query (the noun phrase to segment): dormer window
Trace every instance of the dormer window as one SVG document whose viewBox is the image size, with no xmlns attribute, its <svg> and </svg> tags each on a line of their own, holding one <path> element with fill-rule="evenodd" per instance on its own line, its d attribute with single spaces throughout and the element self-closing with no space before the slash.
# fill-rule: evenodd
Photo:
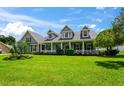
<svg viewBox="0 0 124 93">
<path fill-rule="evenodd" d="M 86 26 L 84 26 L 81 32 L 81 38 L 85 37 L 83 38 L 88 37 L 89 37 L 89 33 L 90 31 L 88 27 Z"/>
<path fill-rule="evenodd" d="M 57 37 L 57 34 L 50 29 L 49 29 L 47 33 L 48 34 L 48 38 L 46 39 L 51 40 Z"/>
<path fill-rule="evenodd" d="M 73 38 L 74 35 L 72 29 L 70 28 L 66 25 L 61 31 L 61 39 L 69 39 Z"/>
<path fill-rule="evenodd" d="M 62 34 L 62 38 L 72 38 L 72 32 L 65 32 Z"/>
<path fill-rule="evenodd" d="M 68 38 L 69 38 L 68 32 L 67 32 L 63 34 L 65 34 L 65 36 L 63 37 Z"/>
<path fill-rule="evenodd" d="M 52 38 L 52 34 L 49 34 L 49 38 Z"/>
<path fill-rule="evenodd" d="M 88 35 L 88 31 L 84 31 L 84 34 L 83 32 L 84 37 L 87 37 Z"/>
</svg>

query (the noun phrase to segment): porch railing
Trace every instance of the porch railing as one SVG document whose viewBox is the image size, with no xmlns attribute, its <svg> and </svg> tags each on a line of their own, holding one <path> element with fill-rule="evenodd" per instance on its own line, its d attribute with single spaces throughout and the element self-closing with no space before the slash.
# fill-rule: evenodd
<svg viewBox="0 0 124 93">
<path fill-rule="evenodd" d="M 98 52 L 98 50 L 75 50 L 75 53 L 88 54 L 97 54 Z M 41 50 L 41 52 L 48 53 L 52 52 L 56 52 L 56 50 Z"/>
<path fill-rule="evenodd" d="M 56 52 L 56 50 L 41 50 L 41 52 L 47 53 L 50 52 L 48 53 L 52 52 Z"/>
</svg>

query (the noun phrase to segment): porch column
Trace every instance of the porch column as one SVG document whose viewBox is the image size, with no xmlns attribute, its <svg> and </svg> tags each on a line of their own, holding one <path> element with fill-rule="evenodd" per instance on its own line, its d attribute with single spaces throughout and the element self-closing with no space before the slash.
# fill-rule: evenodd
<svg viewBox="0 0 124 93">
<path fill-rule="evenodd" d="M 53 50 L 53 43 L 51 43 L 51 53 Z"/>
<path fill-rule="evenodd" d="M 44 52 L 46 52 L 46 42 L 44 45 L 45 50 L 44 48 Z"/>
<path fill-rule="evenodd" d="M 41 45 L 40 48 L 41 46 L 40 50 L 42 53 L 42 43 Z"/>
<path fill-rule="evenodd" d="M 61 43 L 61 49 L 63 49 L 62 42 Z"/>
<path fill-rule="evenodd" d="M 69 49 L 71 49 L 71 42 L 69 42 Z"/>
<path fill-rule="evenodd" d="M 40 46 L 41 46 L 39 43 L 39 53 L 41 50 Z"/>
<path fill-rule="evenodd" d="M 31 51 L 30 51 L 32 54 L 32 45 L 30 45 L 31 47 Z"/>
<path fill-rule="evenodd" d="M 84 55 L 84 42 L 82 42 L 82 52 Z"/>
</svg>

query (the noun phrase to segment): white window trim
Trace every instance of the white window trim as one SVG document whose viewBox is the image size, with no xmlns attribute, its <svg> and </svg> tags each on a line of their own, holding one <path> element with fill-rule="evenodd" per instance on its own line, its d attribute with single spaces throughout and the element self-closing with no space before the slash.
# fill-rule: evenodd
<svg viewBox="0 0 124 93">
<path fill-rule="evenodd" d="M 64 32 L 62 38 L 66 38 L 70 38 L 71 36 L 70 32 L 66 32 Z M 67 33 L 68 34 L 67 37 L 65 37 L 65 34 Z"/>
<path fill-rule="evenodd" d="M 84 37 L 88 37 L 89 36 L 89 32 L 87 30 L 86 33 L 87 31 L 87 36 L 84 36 L 84 30 L 82 33 L 83 38 Z"/>
</svg>

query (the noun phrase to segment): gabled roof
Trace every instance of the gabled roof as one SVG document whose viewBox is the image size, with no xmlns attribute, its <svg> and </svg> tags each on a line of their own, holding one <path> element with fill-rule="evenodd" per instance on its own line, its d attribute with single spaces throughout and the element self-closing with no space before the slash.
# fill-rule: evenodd
<svg viewBox="0 0 124 93">
<path fill-rule="evenodd" d="M 1 44 L 8 48 L 9 49 L 13 48 L 12 47 L 12 46 L 4 43 L 0 41 L 0 45 Z"/>
<path fill-rule="evenodd" d="M 47 33 L 47 34 L 52 33 L 54 32 L 50 29 L 49 29 Z"/>
<path fill-rule="evenodd" d="M 61 33 L 64 31 L 68 31 L 73 32 L 73 31 L 70 27 L 69 28 L 66 24 L 63 29 L 62 28 Z"/>
<path fill-rule="evenodd" d="M 24 35 L 21 40 L 22 40 L 27 33 L 29 33 L 37 43 L 40 43 L 44 41 L 44 38 L 40 35 L 37 33 L 31 31 L 27 31 Z"/>
<path fill-rule="evenodd" d="M 56 42 L 67 41 L 65 40 L 70 41 L 81 41 L 94 40 L 96 38 L 97 34 L 93 31 L 90 30 L 89 33 L 89 37 L 85 38 L 81 38 L 81 31 L 79 32 L 73 32 L 74 36 L 73 37 L 69 39 L 65 39 L 63 40 L 61 39 L 62 35 L 61 33 L 55 35 L 58 35 L 54 38 L 50 39 L 48 37 L 44 38 L 40 35 L 34 32 L 29 31 L 28 30 L 22 38 L 23 39 L 26 34 L 29 33 L 32 37 L 37 43 L 50 42 L 48 41 L 52 42 Z M 67 25 L 60 31 L 72 31 L 71 28 L 70 29 Z M 51 30 L 49 30 L 48 33 L 55 33 Z M 89 28 L 85 26 L 84 28 L 88 29 L 86 28 L 90 29 Z"/>
<path fill-rule="evenodd" d="M 85 38 L 81 39 L 81 35 L 80 37 L 81 33 L 82 32 L 74 32 L 74 34 L 73 38 L 69 39 L 69 41 L 76 41 L 89 40 L 94 40 L 95 39 L 97 35 L 96 32 L 92 31 L 90 31 L 89 34 L 89 38 L 87 38 L 83 39 Z M 61 40 L 60 37 L 61 39 L 61 34 L 59 34 L 58 37 L 57 37 L 54 39 L 49 41 L 56 42 L 67 41 L 65 40 Z M 68 39 L 67 40 L 68 42 Z M 46 40 L 46 42 L 47 42 L 47 41 Z"/>
<path fill-rule="evenodd" d="M 84 29 L 89 29 L 89 27 L 85 25 L 83 28 Z"/>
<path fill-rule="evenodd" d="M 85 25 L 82 29 L 81 31 L 87 30 L 90 31 L 90 28 L 89 27 Z"/>
<path fill-rule="evenodd" d="M 44 41 L 44 38 L 40 35 L 37 33 L 30 31 L 28 31 L 31 35 L 36 41 L 36 42 L 40 43 Z"/>
<path fill-rule="evenodd" d="M 53 32 L 50 28 L 47 33 L 48 34 L 53 34 L 57 36 L 57 35 L 54 31 Z"/>
</svg>

